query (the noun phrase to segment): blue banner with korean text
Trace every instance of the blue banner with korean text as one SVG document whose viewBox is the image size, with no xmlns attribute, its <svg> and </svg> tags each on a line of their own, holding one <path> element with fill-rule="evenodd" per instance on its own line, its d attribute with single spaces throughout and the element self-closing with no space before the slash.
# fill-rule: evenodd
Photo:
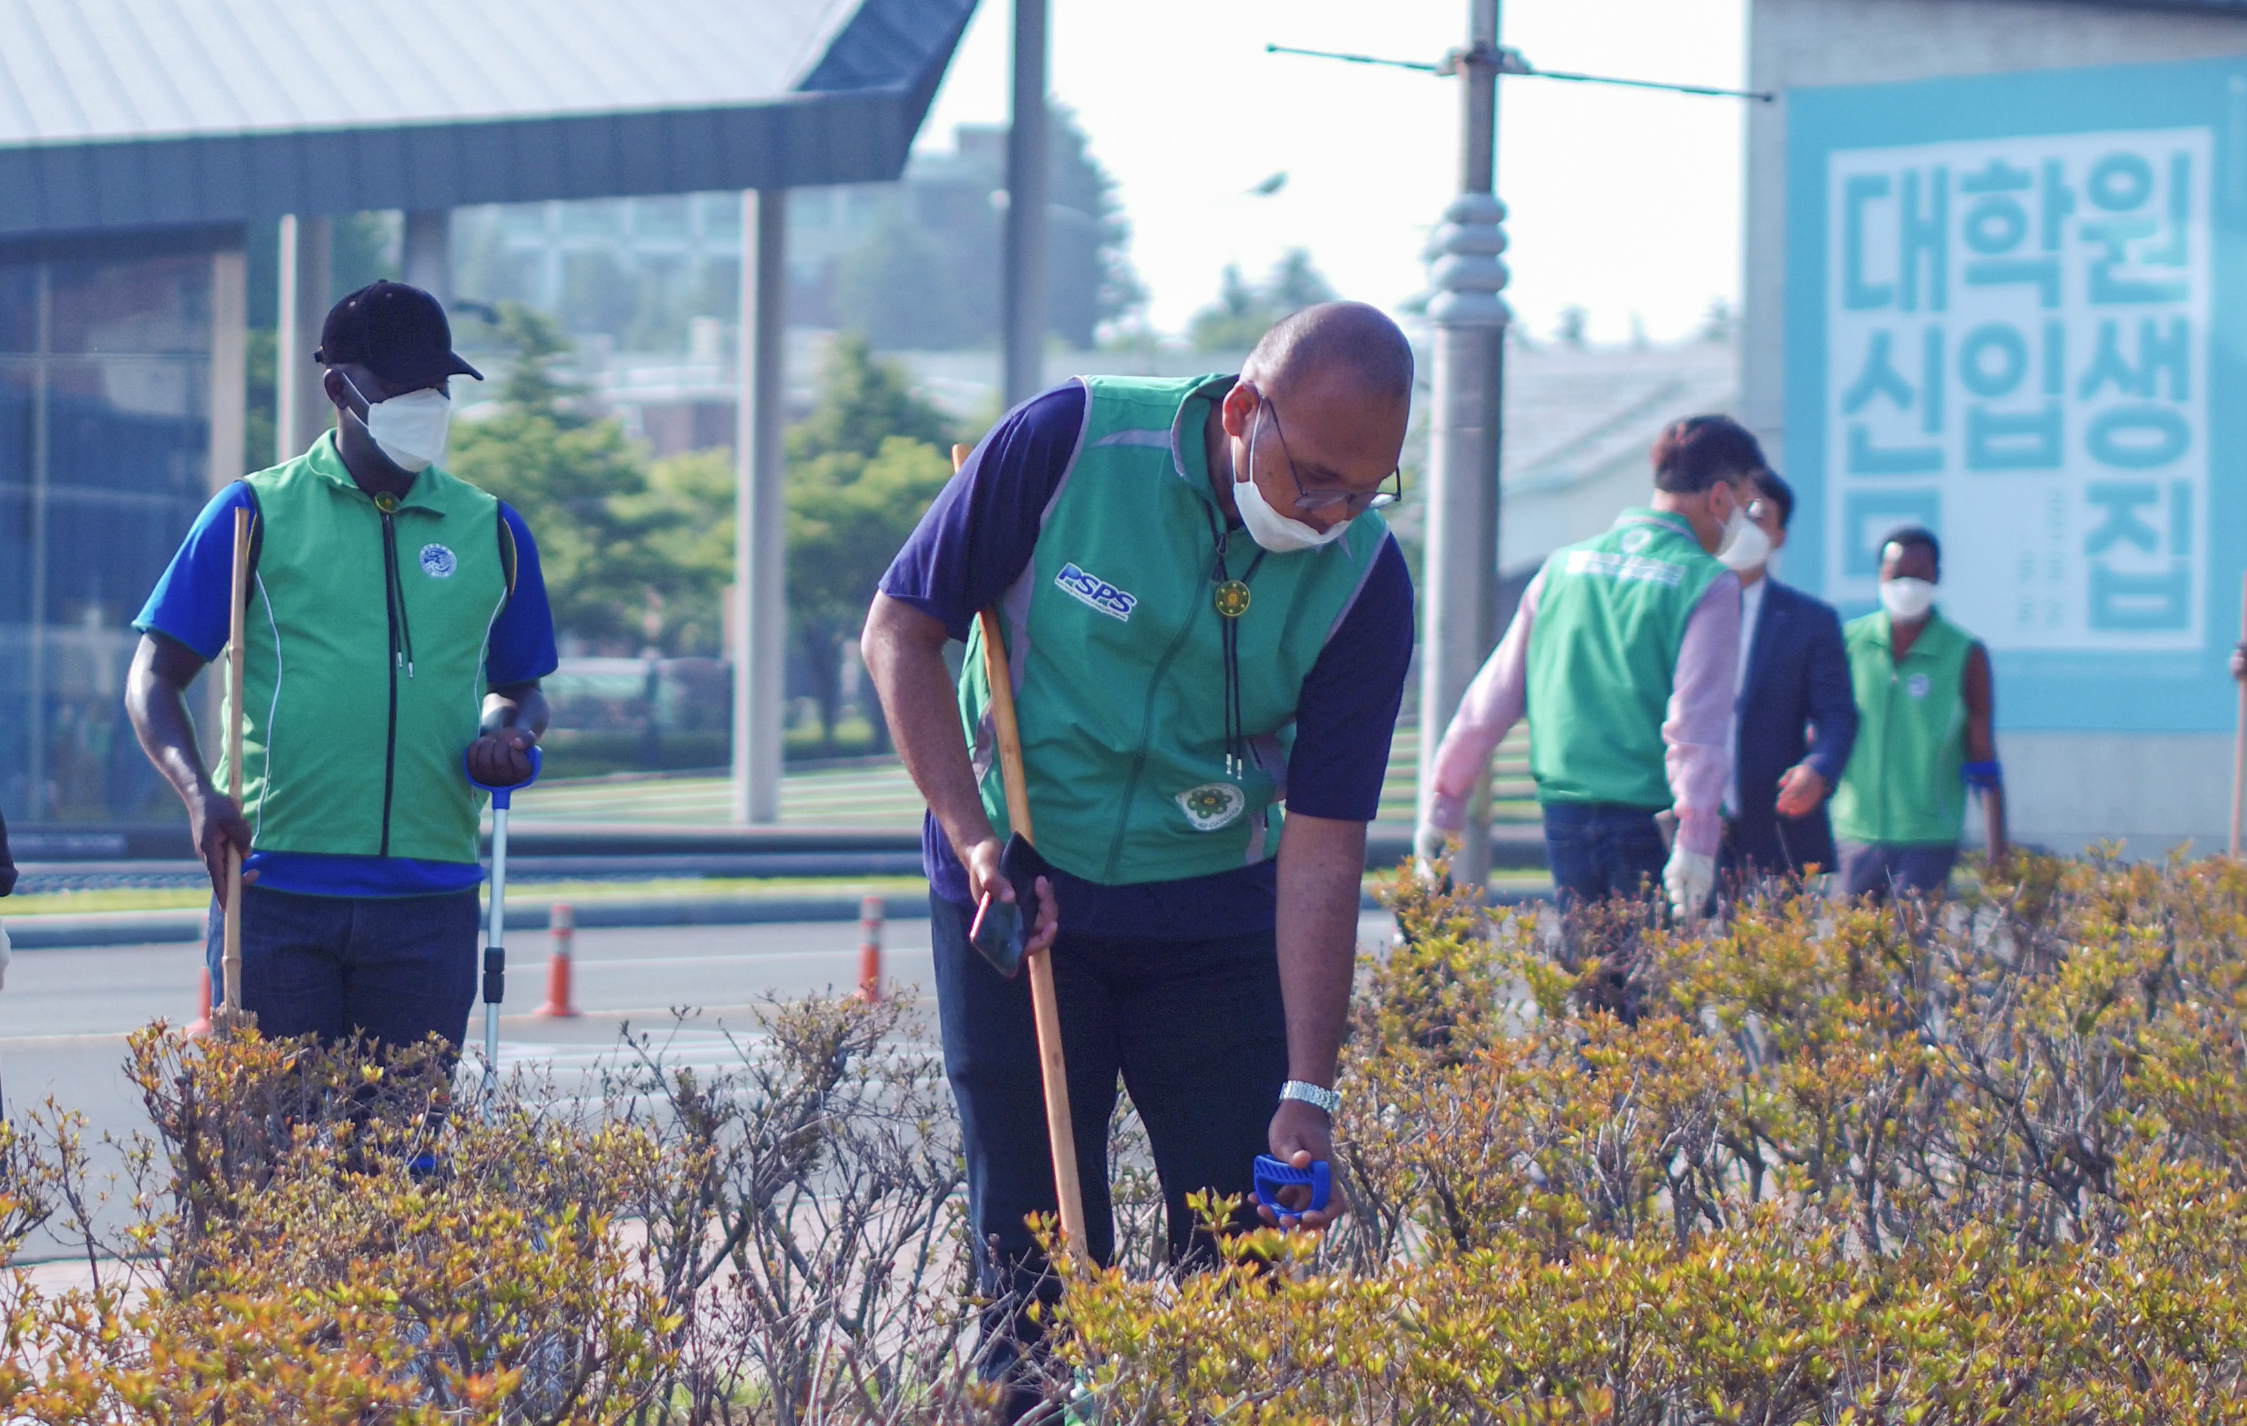
<svg viewBox="0 0 2247 1426">
<path fill-rule="evenodd" d="M 2016 728 L 2188 731 L 2228 728 L 2235 703 L 2225 669 L 2247 555 L 2247 478 L 2239 406 L 2247 212 L 2247 58 L 2177 65 L 2104 67 L 1789 93 L 1786 455 L 1802 497 L 1781 573 L 1854 613 L 1874 606 L 1880 543 L 1898 525 L 1925 524 L 1944 541 L 1940 603 L 1996 657 L 2001 724 Z"/>
</svg>

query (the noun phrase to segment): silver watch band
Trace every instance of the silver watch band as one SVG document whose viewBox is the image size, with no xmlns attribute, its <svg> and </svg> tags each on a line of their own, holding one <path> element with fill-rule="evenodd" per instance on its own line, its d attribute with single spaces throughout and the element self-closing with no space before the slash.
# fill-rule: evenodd
<svg viewBox="0 0 2247 1426">
<path fill-rule="evenodd" d="M 1333 1116 L 1342 1101 L 1338 1091 L 1300 1080 L 1288 1080 L 1282 1086 L 1280 1096 L 1282 1100 L 1294 1100 L 1310 1104 Z"/>
</svg>

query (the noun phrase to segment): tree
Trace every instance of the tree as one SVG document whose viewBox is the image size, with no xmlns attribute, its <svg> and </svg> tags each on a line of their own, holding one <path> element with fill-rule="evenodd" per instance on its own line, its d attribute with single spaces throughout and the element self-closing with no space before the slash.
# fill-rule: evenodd
<svg viewBox="0 0 2247 1426">
<path fill-rule="evenodd" d="M 970 125 L 960 128 L 954 153 L 917 156 L 901 183 L 845 189 L 844 208 L 873 218 L 852 247 L 831 261 L 802 295 L 802 312 L 821 314 L 842 329 L 863 332 L 878 349 L 958 349 L 991 342 L 998 336 L 1003 270 L 1003 208 L 994 208 L 993 194 L 1005 188 L 1005 129 Z M 1049 331 L 1079 349 L 1093 345 L 1101 324 L 1119 320 L 1145 301 L 1126 254 L 1129 231 L 1111 177 L 1091 154 L 1083 130 L 1066 107 L 1052 109 L 1047 250 L 1047 319 Z"/>
<path fill-rule="evenodd" d="M 824 746 L 832 748 L 841 702 L 842 648 L 863 623 L 880 577 L 952 471 L 946 449 L 954 433 L 950 418 L 913 393 L 902 367 L 874 358 L 864 337 L 845 335 L 834 346 L 813 411 L 789 432 L 787 575 L 790 624 L 816 680 Z"/>
<path fill-rule="evenodd" d="M 831 750 L 840 716 L 844 644 L 856 636 L 882 574 L 951 472 L 947 449 L 955 433 L 951 419 L 913 393 L 904 369 L 875 357 L 864 338 L 847 334 L 834 345 L 811 413 L 788 432 L 786 579 L 790 629 L 815 680 L 824 746 Z M 732 451 L 714 449 L 654 462 L 641 485 L 606 502 L 604 514 L 630 543 L 631 554 L 607 587 L 659 590 L 668 646 L 683 652 L 717 649 L 725 622 L 718 604 L 734 573 L 735 467 Z M 549 377 L 524 375 L 528 397 Z M 625 613 L 635 619 L 641 605 L 635 601 Z M 879 709 L 868 708 L 880 735 Z"/>
<path fill-rule="evenodd" d="M 693 516 L 675 502 L 652 497 L 643 456 L 614 419 L 593 420 L 573 408 L 580 389 L 555 377 L 553 362 L 571 348 L 552 319 L 519 303 L 501 303 L 498 335 L 516 354 L 499 387 L 499 412 L 486 419 L 455 424 L 450 470 L 513 506 L 531 527 L 558 629 L 624 649 L 665 641 L 666 630 L 648 631 L 648 616 L 692 591 L 693 576 L 665 558 L 664 542 Z"/>
<path fill-rule="evenodd" d="M 1588 312 L 1580 305 L 1569 305 L 1560 309 L 1555 336 L 1562 344 L 1582 349 L 1587 343 Z"/>
<path fill-rule="evenodd" d="M 845 328 L 862 334 L 884 349 L 940 349 L 960 345 L 962 334 L 976 326 L 976 315 L 967 311 L 955 284 L 930 280 L 931 274 L 943 271 L 948 259 L 945 248 L 923 228 L 911 221 L 899 197 L 892 195 L 869 237 L 840 260 L 835 271 L 835 313 Z"/>
<path fill-rule="evenodd" d="M 1197 350 L 1208 352 L 1248 350 L 1276 322 L 1311 305 L 1335 300 L 1337 293 L 1313 265 L 1307 251 L 1297 247 L 1284 254 L 1261 284 L 1252 286 L 1244 280 L 1236 264 L 1225 267 L 1218 301 L 1195 315 L 1188 333 Z"/>
</svg>

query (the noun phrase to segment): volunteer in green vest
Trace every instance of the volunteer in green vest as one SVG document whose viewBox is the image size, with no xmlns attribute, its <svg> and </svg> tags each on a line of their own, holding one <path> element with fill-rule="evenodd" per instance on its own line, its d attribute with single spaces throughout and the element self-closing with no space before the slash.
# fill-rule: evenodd
<svg viewBox="0 0 2247 1426">
<path fill-rule="evenodd" d="M 1654 489 L 1651 506 L 1624 511 L 1606 533 L 1556 551 L 1532 580 L 1500 646 L 1470 686 L 1436 750 L 1417 841 L 1430 858 L 1464 825 L 1468 802 L 1497 744 L 1524 715 L 1531 723 L 1531 767 L 1543 816 L 1548 862 L 1563 907 L 1613 896 L 1636 897 L 1659 885 L 1678 916 L 1699 912 L 1710 894 L 1722 829 L 1721 805 L 1732 757 L 1730 730 L 1739 654 L 1742 586 L 1721 558 L 1742 535 L 1765 463 L 1756 437 L 1727 416 L 1705 415 L 1674 422 L 1652 447 Z M 1666 850 L 1656 817 L 1667 809 L 1676 817 L 1674 844 Z"/>
<path fill-rule="evenodd" d="M 215 890 L 206 952 L 216 997 L 227 848 L 244 851 L 242 1002 L 268 1036 L 365 1036 L 381 1045 L 461 1040 L 476 987 L 480 805 L 466 771 L 488 786 L 524 781 L 547 714 L 537 681 L 556 666 L 552 625 L 533 540 L 511 508 L 443 471 L 452 375 L 481 376 L 452 350 L 449 326 L 436 299 L 407 285 L 381 281 L 347 296 L 329 312 L 316 358 L 338 423 L 300 457 L 231 483 L 206 507 L 135 621 L 142 636 L 128 679 L 127 707 L 145 752 L 179 795 Z M 244 642 L 243 806 L 223 795 L 226 768 L 205 769 L 185 690 L 228 641 L 235 510 L 251 512 L 253 535 Z"/>
<path fill-rule="evenodd" d="M 1413 640 L 1410 576 L 1377 508 L 1394 499 L 1412 384 L 1411 348 L 1393 322 L 1371 306 L 1340 303 L 1309 308 L 1274 327 L 1235 377 L 1075 380 L 1012 410 L 976 448 L 883 577 L 862 644 L 900 752 L 930 807 L 924 834 L 941 1036 L 965 1142 L 973 1246 L 990 1310 L 986 1361 L 995 1377 L 1019 1370 L 1040 1329 L 1023 1307 L 1050 1289 L 1024 1217 L 1056 1210 L 1030 1004 L 1024 979 L 1003 979 L 968 943 L 973 906 L 996 885 L 1007 818 L 987 706 L 977 611 L 999 607 L 1016 703 L 1036 845 L 1055 873 L 1037 880 L 1033 943 L 1051 947 L 1092 1256 L 1109 1258 L 1108 1127 L 1120 1077 L 1146 1126 L 1164 1191 L 1173 1260 L 1205 1260 L 1185 1198 L 1198 1189 L 1247 1196 L 1260 1152 L 1303 1166 L 1330 1157 L 1335 1070 L 1353 973 L 1366 826 L 1375 813 Z M 968 642 L 958 690 L 944 660 L 948 638 Z"/>
<path fill-rule="evenodd" d="M 1940 545 L 1934 533 L 1916 526 L 1896 530 L 1883 541 L 1879 590 L 1882 608 L 1845 625 L 1845 644 L 1861 720 L 1854 750 L 1833 798 L 1833 826 L 1839 849 L 1834 893 L 1847 897 L 1904 893 L 1939 894 L 1946 886 L 1959 850 L 1968 787 L 1981 792 L 1990 862 L 2001 865 L 2007 852 L 2001 772 L 1993 737 L 1994 692 L 1990 661 L 1983 646 L 1933 605 L 1940 574 Z"/>
</svg>

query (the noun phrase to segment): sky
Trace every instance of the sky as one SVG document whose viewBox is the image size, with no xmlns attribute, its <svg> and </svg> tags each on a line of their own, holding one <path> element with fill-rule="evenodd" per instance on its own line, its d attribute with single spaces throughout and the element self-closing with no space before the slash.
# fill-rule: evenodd
<svg viewBox="0 0 2247 1426">
<path fill-rule="evenodd" d="M 1460 84 L 1423 73 L 1264 53 L 1266 42 L 1432 62 L 1465 40 L 1467 0 L 1051 0 L 1051 94 L 1078 114 L 1095 157 L 1113 176 L 1132 231 L 1129 254 L 1149 294 L 1148 323 L 1176 334 L 1215 296 L 1228 262 L 1258 278 L 1290 247 L 1303 247 L 1341 294 L 1394 308 L 1426 287 L 1422 247 L 1459 183 Z M 1740 280 L 1743 102 L 1509 76 L 1500 83 L 1498 193 L 1509 208 L 1508 299 L 1529 336 L 1550 336 L 1565 306 L 1583 307 L 1593 341 L 1670 340 L 1696 332 L 1717 299 L 1736 306 Z M 1501 41 L 1541 68 L 1729 87 L 1743 84 L 1745 0 L 1513 0 L 1502 8 Z M 983 0 L 922 129 L 922 147 L 949 148 L 953 126 L 1007 118 L 1011 0 Z M 1247 190 L 1284 170 L 1287 183 L 1269 198 Z"/>
</svg>

